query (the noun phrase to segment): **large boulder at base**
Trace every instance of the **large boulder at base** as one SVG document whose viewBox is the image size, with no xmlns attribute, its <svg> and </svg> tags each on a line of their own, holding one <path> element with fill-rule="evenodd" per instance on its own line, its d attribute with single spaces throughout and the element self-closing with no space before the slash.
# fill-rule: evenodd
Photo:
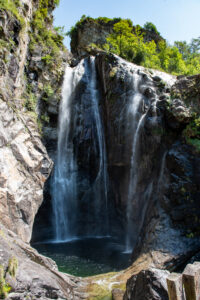
<svg viewBox="0 0 200 300">
<path fill-rule="evenodd" d="M 51 259 L 41 255 L 34 249 L 29 246 L 28 244 L 23 242 L 18 236 L 1 225 L 0 226 L 0 265 L 4 270 L 5 283 L 11 287 L 11 291 L 8 295 L 7 299 L 18 300 L 22 300 L 26 299 L 29 300 L 42 299 L 40 300 L 55 299 L 69 300 L 71 299 L 76 300 L 85 298 L 85 294 L 79 290 L 80 286 L 80 279 L 72 276 L 59 272 L 56 264 Z M 16 264 L 12 264 L 12 260 Z"/>
<path fill-rule="evenodd" d="M 166 279 L 168 277 L 169 273 L 168 271 L 161 270 L 153 268 L 150 269 L 141 271 L 140 273 L 131 277 L 127 282 L 126 291 L 124 296 L 124 300 L 168 300 L 167 284 Z"/>
</svg>

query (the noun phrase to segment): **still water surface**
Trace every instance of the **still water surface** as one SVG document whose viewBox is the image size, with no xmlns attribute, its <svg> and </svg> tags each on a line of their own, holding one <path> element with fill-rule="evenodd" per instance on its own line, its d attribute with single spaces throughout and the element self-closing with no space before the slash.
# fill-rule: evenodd
<svg viewBox="0 0 200 300">
<path fill-rule="evenodd" d="M 31 245 L 38 250 L 38 252 L 53 259 L 57 264 L 60 271 L 71 274 L 77 276 L 85 277 L 109 272 L 118 271 L 122 270 L 128 267 L 131 263 L 131 253 L 123 253 L 124 245 L 122 245 L 115 239 L 108 237 L 101 237 L 97 238 L 91 238 L 77 239 L 66 242 L 58 243 L 46 242 L 48 243 L 36 243 Z"/>
</svg>

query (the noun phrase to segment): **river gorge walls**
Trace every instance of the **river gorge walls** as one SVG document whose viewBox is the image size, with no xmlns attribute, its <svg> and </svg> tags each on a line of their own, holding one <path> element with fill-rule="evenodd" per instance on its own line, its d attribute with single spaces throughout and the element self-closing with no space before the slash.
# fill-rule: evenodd
<svg viewBox="0 0 200 300">
<path fill-rule="evenodd" d="M 95 62 L 96 86 L 98 90 L 98 106 L 105 143 L 108 184 L 108 213 L 110 224 L 110 234 L 119 236 L 125 246 L 134 247 L 132 270 L 136 270 L 142 259 L 154 266 L 171 270 L 179 268 L 199 251 L 200 215 L 199 209 L 200 187 L 199 121 L 200 75 L 178 78 L 157 71 L 145 69 L 102 51 L 95 53 L 96 58 L 90 57 L 87 51 L 80 46 L 80 54 L 84 50 L 84 56 L 91 70 L 91 61 Z M 72 59 L 72 55 L 64 49 L 61 38 L 52 27 L 52 11 L 55 7 L 55 1 L 47 1 L 45 9 L 46 14 L 41 16 L 45 23 L 39 22 L 43 8 L 40 1 L 22 0 L 16 11 L 3 6 L 0 10 L 1 47 L 0 52 L 0 247 L 0 263 L 5 271 L 6 280 L 12 287 L 14 295 L 10 295 L 11 299 L 24 299 L 28 297 L 79 299 L 86 296 L 75 289 L 81 284 L 79 279 L 59 273 L 54 262 L 40 255 L 28 245 L 31 239 L 36 240 L 52 238 L 52 202 L 50 189 L 53 172 L 53 163 L 56 159 L 57 151 L 59 106 L 61 99 L 61 92 L 66 64 L 77 65 L 81 61 Z M 81 125 L 77 134 L 72 139 L 76 149 L 77 161 L 80 168 L 90 175 L 91 183 L 97 178 L 100 153 L 98 146 L 99 142 L 94 142 L 94 134 L 97 130 L 88 115 L 91 108 L 90 97 L 85 96 L 77 118 Z M 7 272 L 9 260 L 14 257 L 18 262 L 16 281 L 9 277 Z M 90 80 L 83 79 L 77 90 L 76 103 L 79 109 L 80 96 Z M 79 190 L 81 195 L 85 190 Z"/>
</svg>

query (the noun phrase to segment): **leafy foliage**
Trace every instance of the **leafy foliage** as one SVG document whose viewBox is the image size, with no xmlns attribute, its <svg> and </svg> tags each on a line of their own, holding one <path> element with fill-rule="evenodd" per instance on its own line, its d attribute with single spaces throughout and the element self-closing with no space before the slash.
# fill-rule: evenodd
<svg viewBox="0 0 200 300">
<path fill-rule="evenodd" d="M 113 32 L 107 38 L 107 42 L 103 47 L 106 51 L 114 53 L 129 61 L 145 67 L 158 69 L 164 71 L 177 75 L 180 74 L 192 75 L 200 72 L 200 55 L 199 51 L 200 45 L 200 38 L 191 41 L 193 42 L 189 45 L 185 42 L 175 42 L 174 46 L 169 46 L 165 40 L 161 40 L 156 44 L 154 40 L 146 42 L 144 39 L 144 35 L 140 26 L 136 26 L 134 32 L 132 27 L 128 20 L 123 19 L 113 25 Z M 146 29 L 156 32 L 157 31 L 156 27 L 154 28 L 153 24 L 148 22 L 145 26 Z"/>
<path fill-rule="evenodd" d="M 0 0 L 0 9 L 4 9 L 11 12 L 20 22 L 23 27 L 24 23 L 24 20 L 20 14 L 19 13 L 18 9 L 20 6 L 20 1 L 18 0 Z"/>
<path fill-rule="evenodd" d="M 158 35 L 160 35 L 160 34 L 157 29 L 155 25 L 154 24 L 150 22 L 146 22 L 144 25 L 144 29 L 149 31 Z"/>
<path fill-rule="evenodd" d="M 33 112 L 37 111 L 36 110 L 37 101 L 37 97 L 33 94 L 35 93 L 32 93 L 30 89 L 27 89 L 27 92 L 24 105 L 27 110 Z"/>
<path fill-rule="evenodd" d="M 71 38 L 76 38 L 76 36 L 78 29 L 82 27 L 86 21 L 87 22 L 101 24 L 109 24 L 107 23 L 114 24 L 122 20 L 120 19 L 122 18 L 113 18 L 113 19 L 105 17 L 100 17 L 95 19 L 85 15 L 82 15 L 81 19 L 74 25 L 76 26 L 72 26 L 69 32 L 67 32 L 67 35 Z M 132 21 L 130 20 L 129 21 L 132 25 Z"/>
<path fill-rule="evenodd" d="M 58 34 L 64 38 L 66 35 L 67 37 L 67 33 L 65 31 L 65 27 L 63 26 L 57 26 L 59 27 L 54 27 L 54 29 Z"/>
<path fill-rule="evenodd" d="M 40 0 L 38 8 L 34 14 L 32 23 L 31 24 L 32 30 L 33 28 L 33 32 L 31 35 L 31 41 L 30 50 L 34 49 L 35 46 L 39 45 L 43 48 L 43 52 L 45 52 L 45 55 L 43 56 L 43 60 L 48 62 L 48 64 L 53 63 L 53 58 L 51 61 L 50 57 L 55 58 L 60 50 L 61 49 L 63 48 L 64 31 L 64 27 L 57 27 L 52 30 L 48 28 L 47 24 L 52 24 L 52 20 L 49 16 L 48 12 L 51 4 L 49 0 Z M 54 0 L 54 4 L 57 5 L 59 4 L 59 0 Z"/>
<path fill-rule="evenodd" d="M 54 0 L 54 4 L 57 6 L 59 6 L 60 0 Z"/>
<path fill-rule="evenodd" d="M 5 277 L 6 273 L 5 275 L 6 271 L 5 273 L 4 268 L 1 264 L 0 267 L 0 299 L 4 299 L 7 298 L 8 294 L 11 290 L 11 288 L 6 282 Z"/>
<path fill-rule="evenodd" d="M 45 101 L 48 101 L 49 98 L 53 96 L 54 92 L 54 91 L 51 86 L 52 85 L 48 84 L 44 86 L 42 99 Z"/>
<path fill-rule="evenodd" d="M 183 134 L 185 138 L 187 143 L 194 146 L 195 149 L 199 152 L 200 152 L 200 117 L 196 117 L 196 115 L 195 114 L 193 120 L 189 123 L 183 132 Z"/>
</svg>

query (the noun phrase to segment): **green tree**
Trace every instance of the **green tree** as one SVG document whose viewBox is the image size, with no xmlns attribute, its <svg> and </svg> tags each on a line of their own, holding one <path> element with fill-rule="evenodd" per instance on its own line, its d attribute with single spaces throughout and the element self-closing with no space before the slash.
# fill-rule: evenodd
<svg viewBox="0 0 200 300">
<path fill-rule="evenodd" d="M 179 52 L 182 54 L 183 58 L 183 59 L 187 60 L 191 53 L 190 45 L 185 41 L 175 41 L 174 44 L 174 46 L 178 48 Z"/>
<path fill-rule="evenodd" d="M 77 29 L 81 27 L 86 21 L 97 24 L 108 23 L 112 24 L 113 28 L 113 32 L 107 37 L 106 42 L 103 46 L 93 44 L 89 45 L 93 48 L 102 48 L 108 52 L 114 53 L 129 61 L 142 66 L 157 69 L 177 75 L 182 74 L 191 75 L 200 73 L 200 37 L 196 39 L 192 39 L 191 43 L 187 43 L 186 41 L 175 41 L 173 46 L 169 45 L 165 40 L 161 39 L 157 43 L 153 40 L 149 41 L 145 41 L 143 28 L 138 25 L 134 26 L 130 19 L 124 19 L 116 18 L 112 19 L 100 17 L 96 19 L 83 15 L 80 21 L 78 21 L 74 27 L 73 26 L 68 34 L 75 40 L 76 40 Z M 158 30 L 154 24 L 150 22 L 144 24 L 144 29 L 159 34 Z M 42 58 L 48 63 L 49 59 L 49 55 Z"/>
<path fill-rule="evenodd" d="M 160 31 L 159 33 L 155 25 L 151 22 L 146 22 L 144 25 L 144 29 L 157 34 L 160 35 Z"/>
<path fill-rule="evenodd" d="M 177 47 L 170 47 L 169 50 L 169 60 L 168 67 L 167 71 L 170 73 L 175 74 L 182 74 L 186 73 L 186 66 L 181 53 L 179 51 Z"/>
<path fill-rule="evenodd" d="M 190 45 L 191 53 L 195 54 L 193 53 L 199 53 L 200 49 L 200 36 L 199 38 L 193 39 L 192 40 Z"/>
<path fill-rule="evenodd" d="M 130 44 L 130 40 L 131 40 L 133 36 L 132 32 L 132 28 L 127 20 L 121 20 L 121 21 L 113 25 L 113 33 L 109 35 L 108 39 L 107 37 L 107 42 L 110 46 L 111 51 L 125 58 L 125 53 L 127 50 L 128 45 Z"/>
</svg>

